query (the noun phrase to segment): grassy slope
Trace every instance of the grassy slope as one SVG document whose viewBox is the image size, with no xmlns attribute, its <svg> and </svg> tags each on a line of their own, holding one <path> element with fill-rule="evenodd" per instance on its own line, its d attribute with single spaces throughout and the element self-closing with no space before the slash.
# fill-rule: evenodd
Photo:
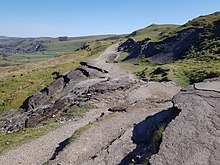
<svg viewBox="0 0 220 165">
<path fill-rule="evenodd" d="M 161 35 L 156 36 L 155 38 L 159 39 L 164 39 L 170 36 L 175 35 L 175 33 L 189 27 L 199 28 L 203 31 L 200 33 L 200 37 L 197 43 L 193 45 L 186 53 L 184 59 L 176 61 L 172 63 L 161 66 L 157 65 L 152 65 L 142 59 L 138 59 L 135 61 L 123 64 L 122 65 L 126 68 L 133 70 L 135 67 L 135 71 L 139 76 L 146 77 L 152 79 L 162 79 L 161 75 L 155 76 L 149 75 L 152 71 L 159 67 L 161 67 L 165 69 L 169 69 L 167 77 L 181 85 L 185 86 L 192 83 L 202 81 L 203 79 L 211 77 L 220 74 L 220 25 L 216 21 L 220 22 L 220 12 L 219 12 L 206 16 L 202 16 L 197 18 L 190 21 L 184 25 L 170 30 Z M 150 30 L 146 29 L 139 31 L 142 32 L 147 32 L 147 34 L 145 35 L 141 33 L 137 33 L 136 36 L 138 38 L 148 37 L 148 33 L 151 29 L 151 26 L 149 26 Z"/>
<path fill-rule="evenodd" d="M 158 41 L 160 36 L 161 35 L 162 35 L 169 32 L 170 31 L 172 31 L 179 27 L 179 25 L 171 24 L 157 25 L 159 24 L 153 24 L 145 28 L 135 31 L 131 34 L 130 33 L 129 37 L 132 37 L 139 41 L 144 39 L 147 38 L 151 38 L 153 42 L 154 41 Z"/>
</svg>

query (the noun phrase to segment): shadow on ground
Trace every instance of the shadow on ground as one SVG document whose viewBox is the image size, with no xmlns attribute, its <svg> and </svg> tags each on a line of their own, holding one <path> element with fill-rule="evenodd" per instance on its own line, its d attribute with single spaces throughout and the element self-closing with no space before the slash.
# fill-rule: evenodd
<svg viewBox="0 0 220 165">
<path fill-rule="evenodd" d="M 134 126 L 132 137 L 132 139 L 133 143 L 137 145 L 135 149 L 126 156 L 119 164 L 120 165 L 128 165 L 132 163 L 137 164 L 145 164 L 149 165 L 149 158 L 154 154 L 158 153 L 160 144 L 162 140 L 162 133 L 168 125 L 175 117 L 179 115 L 180 111 L 179 109 L 175 108 L 170 108 L 166 110 L 164 110 L 152 116 L 147 117 L 144 121 L 141 122 Z"/>
<path fill-rule="evenodd" d="M 56 148 L 54 153 L 50 159 L 50 160 L 54 160 L 59 153 L 60 152 L 69 144 L 70 138 L 68 138 L 66 139 L 60 143 L 59 144 L 57 148 Z"/>
</svg>

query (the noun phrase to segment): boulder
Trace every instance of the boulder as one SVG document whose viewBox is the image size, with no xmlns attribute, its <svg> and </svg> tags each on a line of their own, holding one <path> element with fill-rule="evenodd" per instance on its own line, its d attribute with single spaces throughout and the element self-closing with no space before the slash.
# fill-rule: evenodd
<svg viewBox="0 0 220 165">
<path fill-rule="evenodd" d="M 61 92 L 64 87 L 65 83 L 64 81 L 64 77 L 61 77 L 56 80 L 51 84 L 50 83 L 50 87 L 49 85 L 45 90 L 47 94 L 48 95 L 52 95 L 58 92 Z"/>
<path fill-rule="evenodd" d="M 172 165 L 195 165 L 193 164 L 202 165 L 218 165 L 220 161 L 220 105 L 220 78 L 212 80 L 208 80 L 204 82 L 195 84 L 195 85 L 183 90 L 173 98 L 174 106 L 181 110 L 181 112 L 177 118 L 169 124 L 165 131 L 162 142 L 160 148 L 159 153 L 153 156 L 150 161 L 152 165 L 163 165 L 167 164 Z"/>
<path fill-rule="evenodd" d="M 113 112 L 126 112 L 126 108 L 124 107 L 112 107 L 108 109 L 108 111 Z"/>
<path fill-rule="evenodd" d="M 51 97 L 46 94 L 42 92 L 38 91 L 37 92 L 33 94 L 33 95 L 26 99 L 20 108 L 24 109 L 25 112 L 30 111 L 42 105 L 43 105 L 49 101 L 50 98 Z"/>
</svg>

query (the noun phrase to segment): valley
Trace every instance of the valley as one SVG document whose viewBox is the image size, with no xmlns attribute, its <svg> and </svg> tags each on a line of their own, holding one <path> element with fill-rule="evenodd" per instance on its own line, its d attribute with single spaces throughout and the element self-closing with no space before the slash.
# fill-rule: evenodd
<svg viewBox="0 0 220 165">
<path fill-rule="evenodd" d="M 77 49 L 84 46 L 89 44 L 91 42 L 111 38 L 115 39 L 120 38 L 120 36 L 114 35 L 98 35 L 100 36 L 96 36 L 74 37 L 67 37 L 67 36 L 55 38 L 44 37 L 34 38 L 25 38 L 5 37 L 1 37 L 0 35 L 0 55 L 1 59 L 0 63 L 2 66 L 6 65 L 10 65 L 10 63 L 15 63 L 28 62 L 33 61 L 46 60 L 50 58 L 73 52 Z"/>
</svg>

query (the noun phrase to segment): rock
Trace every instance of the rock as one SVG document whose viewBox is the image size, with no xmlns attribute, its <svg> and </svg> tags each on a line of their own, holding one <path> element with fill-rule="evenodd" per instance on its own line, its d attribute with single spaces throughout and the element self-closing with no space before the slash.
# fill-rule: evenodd
<svg viewBox="0 0 220 165">
<path fill-rule="evenodd" d="M 72 70 L 62 77 L 64 77 L 65 84 L 69 83 L 70 81 L 73 82 L 77 82 L 81 79 L 85 78 L 84 73 L 83 75 L 81 71 L 76 69 L 77 70 Z"/>
<path fill-rule="evenodd" d="M 165 82 L 172 81 L 167 77 L 163 77 L 158 81 L 161 82 Z"/>
<path fill-rule="evenodd" d="M 126 108 L 124 107 L 112 107 L 108 109 L 108 111 L 113 112 L 126 112 Z"/>
<path fill-rule="evenodd" d="M 129 39 L 122 44 L 121 47 L 119 47 L 121 51 L 129 52 L 129 56 L 122 61 L 124 61 L 142 57 L 149 58 L 150 63 L 163 64 L 168 63 L 180 58 L 181 58 L 185 51 L 187 51 L 189 47 L 197 41 L 199 37 L 200 29 L 190 28 L 181 31 L 177 33 L 177 35 L 168 38 L 162 41 L 158 42 L 149 42 L 149 40 L 145 40 L 136 42 L 134 40 L 130 39 Z"/>
<path fill-rule="evenodd" d="M 152 75 L 157 75 L 161 74 L 162 75 L 166 75 L 169 70 L 170 69 L 164 69 L 160 67 L 158 67 L 158 68 L 154 70 L 154 71 L 149 74 Z"/>
<path fill-rule="evenodd" d="M 123 43 L 119 46 L 118 51 L 122 51 L 127 52 L 133 51 L 133 49 L 135 45 L 136 42 L 132 39 L 130 38 L 128 39 Z"/>
<path fill-rule="evenodd" d="M 121 61 L 124 61 L 129 60 L 135 58 L 136 58 L 141 54 L 142 50 L 145 46 L 146 45 L 148 44 L 150 39 L 148 38 L 145 39 L 141 41 L 137 41 L 137 42 L 130 38 L 127 40 L 119 46 L 118 50 L 119 52 L 121 51 L 130 53 L 128 54 L 130 55 Z"/>
<path fill-rule="evenodd" d="M 179 116 L 173 121 L 169 124 L 165 131 L 162 142 L 160 148 L 159 153 L 153 156 L 150 161 L 152 165 L 162 165 L 166 164 L 173 165 L 179 164 L 177 165 L 195 165 L 193 164 L 202 165 L 218 165 L 220 161 L 220 105 L 220 91 L 219 86 L 220 82 L 220 78 L 216 78 L 216 79 L 205 81 L 201 83 L 198 83 L 191 87 L 183 90 L 173 98 L 174 106 L 181 109 Z"/>
<path fill-rule="evenodd" d="M 109 72 L 105 70 L 97 67 L 95 66 L 93 66 L 86 62 L 80 62 L 80 63 L 82 66 L 86 66 L 87 67 L 98 71 L 103 73 L 107 73 Z"/>
<path fill-rule="evenodd" d="M 46 103 L 47 103 L 47 102 L 50 98 L 50 96 L 46 95 L 46 94 L 39 91 L 33 94 L 33 95 L 26 99 L 20 108 L 24 109 L 25 112 L 29 111 L 38 107 Z"/>
<path fill-rule="evenodd" d="M 47 119 L 52 118 L 53 115 L 56 114 L 57 111 L 54 111 L 51 107 L 51 105 L 44 105 L 46 106 L 42 106 L 36 109 L 35 109 L 28 113 L 26 113 L 28 117 L 25 122 L 25 128 L 34 127 L 38 125 L 40 123 L 44 121 L 47 121 Z"/>
<path fill-rule="evenodd" d="M 18 131 L 24 128 L 25 128 L 25 123 L 27 119 L 27 115 L 25 113 L 17 117 L 12 117 L 14 118 L 9 119 L 5 122 L 4 127 L 3 126 L 2 131 L 7 132 L 5 133 L 10 133 Z"/>
<path fill-rule="evenodd" d="M 64 87 L 64 85 L 67 83 L 64 81 L 64 77 L 61 77 L 56 80 L 45 89 L 42 91 L 45 91 L 47 95 L 52 95 L 58 92 L 61 92 Z"/>
<path fill-rule="evenodd" d="M 220 92 L 220 84 L 218 80 L 220 78 L 215 78 L 211 79 L 208 79 L 203 82 L 195 84 L 194 83 L 194 88 L 200 90 L 207 90 L 211 91 L 209 90 Z"/>
<path fill-rule="evenodd" d="M 59 79 L 60 73 L 58 71 L 54 71 L 54 73 L 53 71 L 51 75 L 54 75 L 56 80 L 58 77 Z"/>
<path fill-rule="evenodd" d="M 132 136 L 131 138 L 132 142 L 136 145 L 136 148 L 132 151 L 125 157 L 124 158 L 119 165 L 129 164 L 132 162 L 136 164 L 147 164 L 146 160 L 152 155 L 150 154 L 154 154 L 159 147 L 158 146 L 158 142 L 162 140 L 158 138 L 156 140 L 155 136 L 156 132 L 158 132 L 158 130 L 166 128 L 167 125 L 179 114 L 180 110 L 175 108 L 169 108 L 171 109 L 164 110 L 152 116 L 149 116 L 144 120 L 137 124 L 135 124 L 132 132 Z"/>
<path fill-rule="evenodd" d="M 68 37 L 66 36 L 62 36 L 57 38 L 59 39 L 57 40 L 62 41 L 68 41 Z"/>
<path fill-rule="evenodd" d="M 46 46 L 43 45 L 44 41 L 36 41 L 29 39 L 25 40 L 23 39 L 20 41 L 16 42 L 12 42 L 9 44 L 3 47 L 2 53 L 5 57 L 16 54 L 28 54 L 38 52 L 42 52 L 47 50 Z"/>
</svg>

